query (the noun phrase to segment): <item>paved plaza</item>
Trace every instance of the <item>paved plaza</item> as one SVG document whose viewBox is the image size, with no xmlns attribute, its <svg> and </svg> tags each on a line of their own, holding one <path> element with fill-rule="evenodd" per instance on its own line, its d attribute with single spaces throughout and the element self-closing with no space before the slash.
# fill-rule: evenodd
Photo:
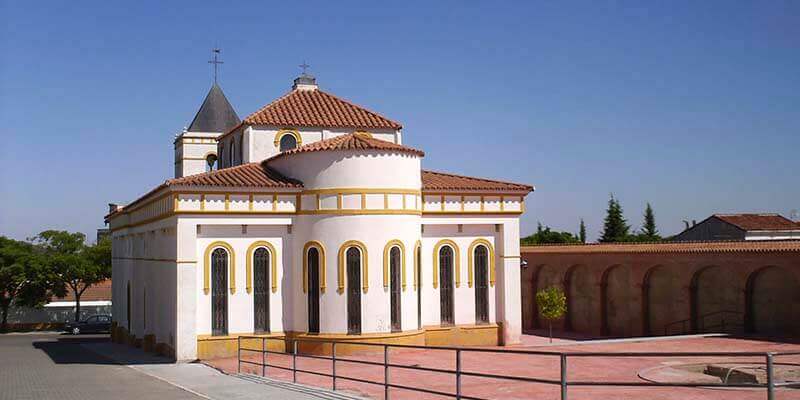
<svg viewBox="0 0 800 400">
<path fill-rule="evenodd" d="M 38 334 L 12 334 L 0 335 L 0 400 L 92 400 L 96 399 L 133 400 L 162 399 L 179 400 L 187 399 L 240 400 L 270 399 L 291 400 L 351 400 L 357 397 L 308 387 L 266 380 L 256 381 L 227 375 L 200 363 L 175 363 L 130 347 L 111 343 L 107 335 L 73 336 L 50 333 Z"/>
<path fill-rule="evenodd" d="M 83 336 L 75 337 L 56 334 L 8 334 L 0 336 L 0 400 L 26 400 L 57 399 L 61 400 L 128 399 L 142 400 L 147 399 L 199 399 L 199 397 L 163 381 L 151 377 L 84 348 L 82 344 L 108 340 L 101 336 Z"/>
<path fill-rule="evenodd" d="M 595 352 L 775 352 L 800 350 L 800 345 L 749 338 L 733 338 L 720 335 L 661 338 L 585 341 L 559 339 L 552 345 L 543 337 L 526 336 L 520 348 L 550 351 Z M 764 362 L 764 357 L 683 357 L 637 357 L 613 357 L 569 358 L 568 378 L 572 381 L 645 382 L 645 378 L 676 379 L 669 374 L 671 367 L 728 363 L 744 364 Z M 617 387 L 569 387 L 569 399 L 587 400 L 608 399 L 628 399 L 735 400 L 766 399 L 766 389 L 653 387 L 643 388 Z M 560 376 L 559 356 L 542 356 L 465 352 L 462 356 L 462 366 L 465 371 L 558 380 Z M 471 377 L 462 377 L 462 391 L 464 395 L 490 399 L 560 399 L 560 386 L 552 385 Z M 415 371 L 390 367 L 390 383 L 455 393 L 455 377 L 450 374 Z M 390 363 L 445 369 L 455 369 L 454 352 L 446 351 L 394 349 L 389 354 Z M 383 366 L 337 362 L 337 375 L 382 382 L 384 375 Z M 383 387 L 338 379 L 337 388 L 377 399 L 383 399 Z M 331 362 L 327 360 L 298 358 L 297 368 L 331 374 Z M 437 399 L 443 397 L 398 389 L 390 389 L 391 399 Z M 298 372 L 298 383 L 328 387 L 332 386 L 330 378 Z M 363 352 L 340 357 L 383 363 L 383 350 L 371 351 L 365 348 Z M 231 373 L 236 373 L 237 359 L 231 358 L 211 361 L 211 365 Z M 800 356 L 783 356 L 774 361 L 796 372 L 800 367 Z M 291 356 L 267 354 L 268 364 L 291 367 Z M 291 381 L 293 373 L 275 368 L 267 368 L 267 377 Z M 800 399 L 800 389 L 778 389 L 776 399 Z M 244 365 L 241 372 L 261 374 L 261 367 Z M 683 379 L 691 380 L 704 375 L 687 373 Z M 260 362 L 261 354 L 252 354 L 249 359 Z"/>
</svg>

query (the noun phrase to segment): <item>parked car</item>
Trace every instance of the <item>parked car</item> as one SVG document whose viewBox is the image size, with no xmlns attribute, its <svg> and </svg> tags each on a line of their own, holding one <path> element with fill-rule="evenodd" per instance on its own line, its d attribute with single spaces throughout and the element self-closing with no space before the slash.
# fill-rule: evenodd
<svg viewBox="0 0 800 400">
<path fill-rule="evenodd" d="M 65 324 L 64 330 L 75 335 L 82 333 L 86 333 L 109 332 L 111 327 L 112 317 L 109 315 L 93 315 L 81 321 L 66 321 Z"/>
</svg>

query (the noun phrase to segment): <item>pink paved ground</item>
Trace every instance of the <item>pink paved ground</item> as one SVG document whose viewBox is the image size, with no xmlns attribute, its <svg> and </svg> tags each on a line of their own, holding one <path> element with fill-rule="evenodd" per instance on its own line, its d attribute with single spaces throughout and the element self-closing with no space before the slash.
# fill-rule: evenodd
<svg viewBox="0 0 800 400">
<path fill-rule="evenodd" d="M 547 338 L 525 335 L 523 345 L 513 348 L 550 351 L 593 352 L 680 352 L 703 351 L 734 352 L 800 351 L 800 344 L 787 343 L 750 339 L 717 337 L 614 343 L 576 344 L 573 340 L 562 339 L 549 347 Z M 624 381 L 645 382 L 636 374 L 644 369 L 677 363 L 718 362 L 733 361 L 730 357 L 683 358 L 643 357 L 630 357 L 570 358 L 568 376 L 571 381 Z M 656 399 L 737 400 L 766 399 L 766 391 L 761 389 L 579 387 L 570 386 L 569 399 L 586 400 L 609 399 Z M 558 380 L 560 376 L 558 356 L 543 356 L 465 352 L 461 354 L 463 371 Z M 462 377 L 462 394 L 489 399 L 559 399 L 560 387 L 554 385 L 472 377 Z M 390 383 L 455 393 L 455 380 L 454 375 L 392 368 L 390 372 Z M 453 351 L 392 349 L 389 355 L 389 363 L 446 369 L 455 369 L 455 359 Z M 382 382 L 384 373 L 383 366 L 364 365 L 337 361 L 337 376 L 348 376 Z M 339 379 L 336 388 L 376 399 L 383 399 L 383 387 Z M 297 368 L 331 374 L 331 364 L 329 360 L 297 358 Z M 298 372 L 298 383 L 331 388 L 331 378 Z M 438 399 L 444 397 L 392 388 L 389 395 L 393 399 Z M 237 371 L 236 357 L 207 361 L 209 365 L 232 373 Z M 383 362 L 383 353 L 366 347 L 364 351 L 346 358 Z M 291 367 L 291 356 L 267 354 L 268 364 Z M 266 372 L 268 377 L 291 381 L 292 372 L 269 367 Z M 778 389 L 776 399 L 800 399 L 800 389 Z M 242 364 L 242 371 L 261 375 L 261 367 Z M 800 356 L 777 357 L 776 362 L 800 363 Z M 737 362 L 761 362 L 763 358 L 733 358 Z M 256 353 L 249 356 L 252 361 L 260 362 L 262 356 Z"/>
</svg>

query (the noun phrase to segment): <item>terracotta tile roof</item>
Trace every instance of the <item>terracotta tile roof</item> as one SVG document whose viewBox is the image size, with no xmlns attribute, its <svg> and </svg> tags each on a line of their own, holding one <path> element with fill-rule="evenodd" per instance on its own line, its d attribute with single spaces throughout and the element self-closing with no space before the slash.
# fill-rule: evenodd
<svg viewBox="0 0 800 400">
<path fill-rule="evenodd" d="M 294 90 L 268 104 L 245 118 L 240 125 L 266 125 L 300 127 L 338 127 L 362 129 L 402 129 L 402 125 L 376 113 L 318 89 L 312 90 Z"/>
<path fill-rule="evenodd" d="M 173 186 L 201 186 L 224 187 L 243 187 L 266 188 L 293 189 L 302 188 L 302 182 L 286 177 L 269 167 L 256 163 L 249 163 L 237 166 L 179 178 L 170 179 L 141 196 L 132 202 L 110 213 L 104 217 L 107 222 L 111 217 L 119 213 L 123 213 L 165 188 Z"/>
<path fill-rule="evenodd" d="M 650 243 L 608 243 L 590 244 L 521 246 L 521 253 L 532 253 L 541 254 L 545 253 L 562 254 L 607 253 L 704 253 L 727 252 L 800 252 L 800 240 L 786 240 L 782 241 L 737 241 L 727 242 L 723 241 L 705 242 L 672 242 Z"/>
<path fill-rule="evenodd" d="M 93 301 L 112 300 L 112 282 L 110 278 L 104 281 L 90 287 L 81 295 L 81 302 L 88 301 Z M 76 301 L 73 294 L 70 290 L 65 297 L 51 297 L 50 302 L 59 301 Z"/>
<path fill-rule="evenodd" d="M 472 177 L 458 175 L 446 173 L 422 170 L 422 190 L 431 192 L 436 191 L 444 192 L 451 191 L 488 191 L 511 192 L 521 192 L 525 194 L 534 190 L 533 186 L 508 182 Z"/>
<path fill-rule="evenodd" d="M 286 177 L 269 167 L 265 166 L 260 163 L 249 163 L 241 165 L 189 176 L 167 180 L 165 183 L 168 186 L 180 185 L 195 186 L 207 186 L 238 187 L 243 186 L 265 188 L 302 188 L 302 183 L 293 179 Z"/>
<path fill-rule="evenodd" d="M 294 154 L 310 152 L 324 151 L 367 150 L 380 150 L 413 154 L 420 157 L 424 157 L 424 152 L 413 148 L 374 138 L 368 134 L 360 133 L 357 132 L 338 136 L 320 141 L 310 143 L 291 150 L 285 151 L 277 154 L 264 161 L 265 163 L 278 158 Z"/>
<path fill-rule="evenodd" d="M 715 214 L 711 216 L 733 225 L 743 230 L 749 231 L 754 230 L 796 230 L 800 229 L 800 224 L 793 221 L 778 214 Z"/>
</svg>

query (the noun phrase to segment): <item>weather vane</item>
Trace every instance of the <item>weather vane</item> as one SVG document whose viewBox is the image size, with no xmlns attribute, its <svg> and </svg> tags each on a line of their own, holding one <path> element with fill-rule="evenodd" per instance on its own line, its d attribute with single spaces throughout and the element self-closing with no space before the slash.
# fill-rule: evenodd
<svg viewBox="0 0 800 400">
<path fill-rule="evenodd" d="M 218 65 L 225 63 L 222 61 L 218 60 L 218 57 L 221 51 L 221 49 L 217 48 L 213 48 L 212 50 L 213 56 L 213 60 L 208 61 L 209 64 L 213 64 L 214 68 L 214 82 L 216 85 L 217 81 L 218 69 Z"/>
</svg>

